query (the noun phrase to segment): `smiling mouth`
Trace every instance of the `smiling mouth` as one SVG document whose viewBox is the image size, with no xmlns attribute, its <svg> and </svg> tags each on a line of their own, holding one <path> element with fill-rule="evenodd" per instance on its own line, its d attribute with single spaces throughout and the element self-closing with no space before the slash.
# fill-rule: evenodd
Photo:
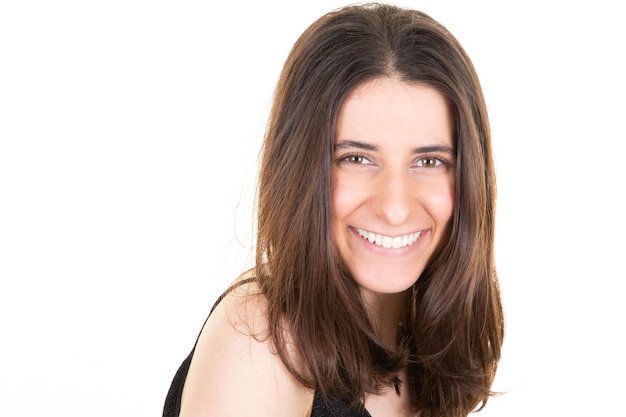
<svg viewBox="0 0 626 417">
<path fill-rule="evenodd" d="M 391 248 L 396 249 L 401 248 L 412 245 L 421 235 L 422 231 L 412 233 L 404 235 L 392 237 L 379 234 L 372 233 L 362 229 L 355 228 L 359 235 L 370 242 L 370 243 L 375 244 L 384 248 Z"/>
</svg>

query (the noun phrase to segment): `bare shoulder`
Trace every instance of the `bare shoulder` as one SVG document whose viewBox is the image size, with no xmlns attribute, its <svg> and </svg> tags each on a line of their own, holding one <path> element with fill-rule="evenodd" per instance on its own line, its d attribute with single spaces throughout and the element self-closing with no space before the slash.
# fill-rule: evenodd
<svg viewBox="0 0 626 417">
<path fill-rule="evenodd" d="M 258 290 L 257 285 L 253 282 L 241 286 L 228 294 L 214 310 L 202 331 L 196 347 L 184 388 L 180 416 L 185 417 L 212 416 L 218 415 L 239 416 L 278 417 L 309 416 L 314 394 L 298 382 L 288 371 L 274 351 L 268 338 L 266 312 L 267 299 Z"/>
</svg>

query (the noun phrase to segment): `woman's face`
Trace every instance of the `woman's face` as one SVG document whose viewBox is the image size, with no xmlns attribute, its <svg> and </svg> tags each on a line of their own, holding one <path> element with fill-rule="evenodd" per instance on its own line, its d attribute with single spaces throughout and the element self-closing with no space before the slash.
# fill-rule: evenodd
<svg viewBox="0 0 626 417">
<path fill-rule="evenodd" d="M 435 252 L 447 237 L 449 223 L 453 212 L 456 152 L 453 137 L 453 123 L 446 100 L 436 89 L 420 84 L 411 84 L 390 78 L 379 78 L 357 87 L 346 99 L 339 111 L 334 146 L 332 201 L 332 234 L 341 258 L 362 291 L 383 294 L 399 293 L 411 287 L 419 277 Z"/>
</svg>

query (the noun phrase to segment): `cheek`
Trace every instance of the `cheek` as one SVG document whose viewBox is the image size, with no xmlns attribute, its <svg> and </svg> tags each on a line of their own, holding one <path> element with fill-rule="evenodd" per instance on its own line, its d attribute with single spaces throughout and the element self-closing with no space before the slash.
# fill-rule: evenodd
<svg viewBox="0 0 626 417">
<path fill-rule="evenodd" d="M 447 225 L 451 220 L 454 209 L 454 180 L 449 180 L 430 188 L 424 197 L 423 200 L 432 218 L 439 224 L 441 230 L 443 225 Z"/>
<path fill-rule="evenodd" d="M 335 189 L 332 195 L 331 208 L 332 217 L 335 223 L 345 215 L 349 210 L 350 202 L 349 195 L 344 192 L 340 189 Z"/>
<path fill-rule="evenodd" d="M 454 187 L 451 185 L 446 191 L 441 193 L 439 204 L 441 208 L 441 216 L 446 222 L 450 221 L 454 210 Z"/>
<path fill-rule="evenodd" d="M 359 182 L 352 180 L 345 175 L 335 175 L 333 178 L 333 183 L 331 191 L 331 209 L 332 217 L 335 222 L 340 221 L 356 209 L 360 203 L 364 198 Z"/>
<path fill-rule="evenodd" d="M 343 214 L 348 211 L 348 202 L 349 196 L 342 184 L 337 178 L 333 178 L 333 184 L 331 190 L 331 225 L 332 237 L 336 245 L 340 233 Z"/>
</svg>

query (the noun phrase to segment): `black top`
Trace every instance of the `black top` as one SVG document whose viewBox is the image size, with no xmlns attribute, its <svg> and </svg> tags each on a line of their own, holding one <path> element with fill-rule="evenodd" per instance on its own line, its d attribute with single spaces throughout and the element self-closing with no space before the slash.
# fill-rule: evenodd
<svg viewBox="0 0 626 417">
<path fill-rule="evenodd" d="M 349 407 L 347 403 L 335 398 L 331 398 L 329 403 L 325 402 L 323 396 L 316 390 L 311 413 L 311 417 L 371 417 L 369 413 L 363 408 L 357 409 Z M 190 353 L 181 364 L 172 381 L 166 397 L 163 412 L 163 417 L 178 417 L 180 412 L 182 393 L 195 348 L 195 344 L 194 347 Z M 223 298 L 235 287 L 251 281 L 253 279 L 247 279 L 239 282 L 220 296 L 211 310 L 211 313 Z"/>
</svg>

